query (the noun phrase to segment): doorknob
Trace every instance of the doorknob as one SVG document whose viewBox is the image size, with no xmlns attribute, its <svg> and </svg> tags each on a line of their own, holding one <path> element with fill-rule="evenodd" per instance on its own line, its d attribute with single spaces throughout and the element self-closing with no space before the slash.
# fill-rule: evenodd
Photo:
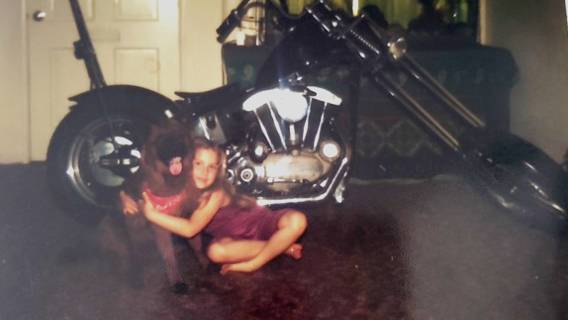
<svg viewBox="0 0 568 320">
<path fill-rule="evenodd" d="M 39 10 L 38 10 L 34 12 L 32 16 L 34 21 L 39 22 L 43 21 L 47 15 L 45 11 Z"/>
</svg>

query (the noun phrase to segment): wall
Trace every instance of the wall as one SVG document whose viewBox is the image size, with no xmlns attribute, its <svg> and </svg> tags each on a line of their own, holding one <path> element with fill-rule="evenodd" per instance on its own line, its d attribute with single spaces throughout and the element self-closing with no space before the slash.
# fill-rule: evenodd
<svg viewBox="0 0 568 320">
<path fill-rule="evenodd" d="M 0 89 L 0 163 L 27 162 L 29 158 L 29 124 L 27 94 L 27 82 L 25 64 L 25 21 L 23 1 L 3 1 L 0 7 L 0 51 L 0 72 L 1 76 Z"/>
<path fill-rule="evenodd" d="M 180 4 L 181 8 L 180 24 L 182 80 L 181 78 L 182 91 L 203 91 L 212 89 L 222 84 L 221 46 L 216 40 L 216 29 L 224 17 L 224 1 L 182 0 Z"/>
<path fill-rule="evenodd" d="M 0 6 L 0 73 L 0 163 L 27 163 L 30 159 L 28 85 L 27 81 L 26 32 L 25 0 L 20 1 L 1 1 Z M 198 91 L 211 89 L 222 84 L 223 80 L 220 47 L 216 40 L 215 30 L 222 20 L 225 11 L 232 8 L 232 0 L 218 1 L 186 0 L 180 0 L 180 24 L 181 76 L 181 90 L 188 91 Z"/>
<path fill-rule="evenodd" d="M 568 32 L 564 1 L 554 0 L 505 0 L 493 1 L 487 0 L 484 4 L 486 8 L 485 16 L 486 22 L 484 33 L 485 43 L 507 48 L 511 51 L 518 65 L 519 71 L 519 80 L 512 90 L 511 101 L 511 123 L 512 131 L 520 135 L 543 149 L 557 161 L 561 160 L 568 147 Z"/>
</svg>

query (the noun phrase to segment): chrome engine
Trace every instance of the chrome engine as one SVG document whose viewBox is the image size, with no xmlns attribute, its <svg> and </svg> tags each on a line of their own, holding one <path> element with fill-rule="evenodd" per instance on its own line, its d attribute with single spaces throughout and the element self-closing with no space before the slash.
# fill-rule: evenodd
<svg viewBox="0 0 568 320">
<path fill-rule="evenodd" d="M 276 191 L 286 192 L 297 186 L 307 183 L 313 183 L 324 176 L 329 173 L 333 163 L 321 157 L 318 153 L 301 151 L 296 151 L 289 154 L 283 153 L 270 153 L 260 164 L 246 157 L 242 158 L 233 166 L 229 166 L 229 170 L 233 173 L 234 180 L 238 185 L 256 183 L 260 183 L 269 189 Z"/>
<path fill-rule="evenodd" d="M 246 145 L 235 146 L 228 153 L 228 165 L 229 177 L 235 185 L 248 189 L 253 194 L 264 196 L 268 193 L 289 195 L 294 190 L 303 186 L 316 186 L 318 190 L 325 191 L 331 187 L 345 170 L 350 152 L 340 139 L 333 138 L 325 127 L 330 125 L 330 112 L 341 105 L 342 99 L 325 89 L 310 86 L 301 91 L 276 88 L 258 92 L 248 98 L 243 104 L 243 110 L 251 113 L 256 119 L 258 126 L 250 132 Z"/>
<path fill-rule="evenodd" d="M 224 145 L 226 149 L 228 178 L 240 191 L 257 198 L 257 202 L 264 205 L 309 202 L 317 202 L 332 195 L 341 203 L 343 189 L 343 180 L 346 175 L 351 158 L 351 149 L 345 138 L 335 129 L 334 118 L 339 112 L 342 99 L 325 89 L 308 85 L 300 90 L 276 88 L 256 92 L 243 102 L 242 109 L 245 113 L 245 118 L 242 123 L 244 134 L 242 139 L 229 139 L 218 114 L 211 114 L 197 118 L 196 133 Z"/>
</svg>

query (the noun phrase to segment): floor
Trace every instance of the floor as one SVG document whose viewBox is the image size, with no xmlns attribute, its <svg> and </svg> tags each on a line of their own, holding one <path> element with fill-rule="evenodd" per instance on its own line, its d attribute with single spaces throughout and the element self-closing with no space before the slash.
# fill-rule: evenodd
<svg viewBox="0 0 568 320">
<path fill-rule="evenodd" d="M 345 203 L 341 207 L 328 203 L 300 208 L 308 214 L 310 226 L 302 241 L 305 247 L 303 260 L 295 261 L 287 257 L 279 257 L 257 273 L 220 276 L 213 267 L 204 271 L 195 264 L 189 252 L 185 252 L 186 271 L 191 281 L 190 294 L 179 296 L 169 293 L 163 270 L 147 228 L 142 225 L 126 234 L 120 216 L 107 216 L 97 225 L 85 225 L 78 223 L 55 205 L 47 190 L 44 164 L 5 165 L 0 168 L 0 319 L 356 319 L 568 319 L 568 234 L 562 226 L 521 219 L 495 207 L 457 176 L 439 176 L 429 180 L 396 180 L 352 183 Z M 143 260 L 133 264 L 129 252 L 142 253 Z"/>
</svg>

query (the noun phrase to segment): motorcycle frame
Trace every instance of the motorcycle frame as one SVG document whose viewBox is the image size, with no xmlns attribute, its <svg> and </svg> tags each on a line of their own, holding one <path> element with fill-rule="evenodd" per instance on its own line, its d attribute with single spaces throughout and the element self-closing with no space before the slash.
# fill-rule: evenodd
<svg viewBox="0 0 568 320">
<path fill-rule="evenodd" d="M 294 25 L 294 29 L 288 30 L 293 35 L 286 35 L 284 40 L 277 45 L 258 71 L 256 86 L 264 86 L 282 80 L 274 77 L 280 74 L 293 74 L 301 76 L 339 63 L 348 64 L 354 73 L 369 76 L 379 89 L 385 91 L 419 127 L 446 149 L 465 157 L 467 151 L 467 145 L 469 141 L 465 141 L 448 130 L 447 126 L 433 114 L 422 104 L 412 97 L 409 92 L 387 76 L 385 70 L 392 68 L 402 71 L 423 87 L 451 113 L 466 124 L 466 130 L 470 132 L 469 137 L 487 129 L 486 123 L 465 106 L 436 80 L 408 54 L 397 60 L 391 58 L 388 53 L 389 34 L 377 26 L 365 14 L 352 20 L 328 7 L 325 0 L 319 0 L 306 9 L 305 14 L 297 18 L 288 16 L 269 0 L 266 5 L 279 11 L 284 25 Z M 363 63 L 374 65 L 370 71 L 365 72 L 361 68 Z M 354 62 L 353 56 L 364 56 L 371 57 Z M 321 25 L 330 26 L 326 29 L 314 25 L 316 21 Z M 314 28 L 320 29 L 320 34 L 313 34 Z M 319 46 L 307 45 L 317 40 Z M 342 29 L 342 33 L 338 34 L 336 29 Z M 308 47 L 313 51 L 305 52 Z"/>
<path fill-rule="evenodd" d="M 351 18 L 327 6 L 325 0 L 317 0 L 298 18 L 291 18 L 281 11 L 282 25 L 286 33 L 283 40 L 273 48 L 269 57 L 259 70 L 255 87 L 243 90 L 228 85 L 207 92 L 197 93 L 175 92 L 185 100 L 176 103 L 156 92 L 136 86 L 106 84 L 77 0 L 69 0 L 80 37 L 74 44 L 76 58 L 84 60 L 91 83 L 92 89 L 69 99 L 77 103 L 68 116 L 68 121 L 76 120 L 79 113 L 95 116 L 100 112 L 109 124 L 111 141 L 115 144 L 112 123 L 108 115 L 131 115 L 133 119 L 146 121 L 153 119 L 190 117 L 196 119 L 223 111 L 219 106 L 226 104 L 230 107 L 240 107 L 241 102 L 256 91 L 281 85 L 300 84 L 304 74 L 345 62 L 356 75 L 363 74 L 370 77 L 375 84 L 383 90 L 404 110 L 411 120 L 448 151 L 457 156 L 457 160 L 467 168 L 481 171 L 474 175 L 497 201 L 503 206 L 517 210 L 523 205 L 534 206 L 564 216 L 566 211 L 557 203 L 566 202 L 550 187 L 565 186 L 568 178 L 554 179 L 548 178 L 558 171 L 557 164 L 542 151 L 512 134 L 493 135 L 482 120 L 461 103 L 413 60 L 411 56 L 397 54 L 398 46 L 390 46 L 399 42 L 390 32 L 378 27 L 365 16 Z M 408 91 L 389 75 L 392 70 L 404 71 L 413 81 L 424 87 L 444 108 L 451 115 L 466 125 L 466 136 L 452 133 L 451 128 L 426 108 L 431 104 L 422 104 L 412 97 L 412 91 Z M 311 197 L 296 196 L 298 202 L 324 200 L 333 190 L 336 197 L 344 188 L 343 184 L 348 173 L 351 152 L 348 148 L 349 158 L 344 159 L 332 182 L 326 177 L 329 187 L 324 194 Z M 240 22 L 252 0 L 242 0 L 217 30 L 218 39 L 221 43 Z M 511 167 L 507 174 L 528 174 L 523 179 L 524 192 L 512 196 L 512 190 L 502 190 L 511 186 L 508 181 L 502 181 L 493 175 L 493 169 L 503 169 L 495 163 Z M 67 151 L 56 143 L 61 135 L 52 137 L 48 159 L 56 171 L 63 167 L 57 164 L 58 158 L 53 156 Z M 351 98 L 356 102 L 360 82 L 351 81 Z M 356 117 L 351 117 L 351 146 L 355 145 Z M 511 156 L 504 156 L 494 151 L 505 148 L 518 150 Z M 66 183 L 66 179 L 53 175 L 53 183 Z M 518 196 L 530 194 L 533 203 L 527 203 Z M 356 116 L 356 105 L 351 105 L 348 110 Z M 66 126 L 57 126 L 61 133 L 65 133 Z M 281 10 L 270 0 L 266 4 Z M 512 187 L 516 190 L 518 181 L 514 179 Z M 120 153 L 115 145 L 113 156 Z M 288 197 L 281 203 L 292 203 Z M 151 112 L 148 118 L 140 114 Z M 116 159 L 109 155 L 109 163 Z M 133 103 L 123 103 L 126 98 Z"/>
<path fill-rule="evenodd" d="M 69 0 L 75 24 L 79 35 L 79 39 L 73 43 L 74 47 L 74 54 L 76 59 L 83 60 L 89 77 L 91 82 L 91 89 L 99 89 L 107 86 L 97 57 L 96 52 L 86 25 L 82 11 L 78 0 Z"/>
<path fill-rule="evenodd" d="M 303 16 L 299 17 L 288 31 L 299 35 L 285 36 L 284 45 L 278 44 L 259 74 L 259 81 L 275 80 L 270 78 L 270 74 L 289 74 L 280 69 L 287 66 L 303 72 L 310 72 L 333 61 L 339 61 L 342 56 L 356 57 L 360 65 L 355 67 L 371 78 L 373 82 L 396 102 L 410 119 L 445 150 L 445 155 L 453 156 L 455 161 L 462 168 L 480 171 L 470 176 L 482 181 L 483 188 L 502 206 L 525 213 L 530 209 L 518 207 L 516 198 L 513 205 L 503 198 L 503 194 L 515 197 L 518 180 L 507 190 L 500 190 L 502 181 L 491 171 L 500 170 L 499 162 L 511 168 L 508 174 L 513 175 L 531 188 L 528 192 L 537 203 L 544 203 L 547 210 L 563 217 L 566 213 L 565 205 L 566 197 L 559 192 L 568 181 L 568 177 L 555 169 L 556 163 L 539 149 L 507 132 L 500 132 L 489 129 L 486 123 L 464 105 L 438 82 L 411 57 L 406 52 L 404 37 L 381 28 L 364 15 L 352 18 L 327 6 L 326 0 L 319 0 L 307 7 Z M 435 114 L 413 97 L 411 93 L 389 75 L 392 71 L 405 73 L 415 83 L 424 88 L 442 109 Z M 462 124 L 465 130 L 460 133 L 452 133 L 449 125 L 443 121 L 448 114 L 452 120 L 452 124 Z M 514 147 L 519 151 L 507 156 L 492 153 L 492 148 L 509 148 Z M 540 175 L 553 177 L 556 173 L 563 176 L 541 182 Z M 516 171 L 515 165 L 521 165 L 531 171 Z M 544 182 L 545 196 L 541 197 L 542 187 Z M 283 20 L 293 19 L 282 13 Z M 537 158 L 542 159 L 542 164 L 536 164 Z"/>
<path fill-rule="evenodd" d="M 370 19 L 363 15 L 350 22 L 344 17 L 338 15 L 326 5 L 326 0 L 319 0 L 314 4 L 309 6 L 306 13 L 298 18 L 288 16 L 270 0 L 266 2 L 266 7 L 280 12 L 280 23 L 291 26 L 294 20 L 293 36 L 287 35 L 284 40 L 276 45 L 267 59 L 259 69 L 255 88 L 268 87 L 283 81 L 278 76 L 282 74 L 293 75 L 297 77 L 337 64 L 348 64 L 355 79 L 363 74 L 357 64 L 347 58 L 353 55 L 348 50 L 355 50 L 357 55 L 369 50 L 378 54 L 383 61 L 373 61 L 380 66 L 367 73 L 373 81 L 398 103 L 409 117 L 429 135 L 444 146 L 464 156 L 463 142 L 453 134 L 430 112 L 392 79 L 385 75 L 383 65 L 395 64 L 431 93 L 451 111 L 467 123 L 474 132 L 486 129 L 486 124 L 439 83 L 410 56 L 405 54 L 399 61 L 389 60 L 386 54 L 385 35 Z M 80 39 L 74 42 L 75 57 L 84 61 L 86 69 L 103 115 L 108 119 L 108 108 L 101 90 L 107 86 L 79 4 L 77 0 L 69 0 Z M 333 34 L 332 28 L 322 31 L 324 37 L 308 32 L 301 32 L 301 27 L 314 28 L 313 23 L 321 19 L 334 20 L 347 25 L 342 26 L 346 31 L 341 35 Z M 351 111 L 351 127 L 350 142 L 354 150 L 356 143 L 357 100 L 360 88 L 352 78 L 349 100 L 354 106 Z M 241 19 L 248 8 L 250 0 L 243 0 L 231 13 L 229 17 L 233 24 Z M 313 46 L 305 45 L 316 39 L 321 42 L 308 54 L 300 51 Z M 373 32 L 364 34 L 358 32 L 358 26 L 370 25 Z M 228 32 L 221 29 L 229 25 L 222 26 L 216 31 L 220 34 Z M 184 109 L 185 99 L 176 105 Z M 112 137 L 114 135 L 111 121 L 108 121 Z M 323 24 L 331 25 L 332 21 L 324 21 Z M 218 40 L 222 41 L 225 37 L 219 35 Z"/>
</svg>

